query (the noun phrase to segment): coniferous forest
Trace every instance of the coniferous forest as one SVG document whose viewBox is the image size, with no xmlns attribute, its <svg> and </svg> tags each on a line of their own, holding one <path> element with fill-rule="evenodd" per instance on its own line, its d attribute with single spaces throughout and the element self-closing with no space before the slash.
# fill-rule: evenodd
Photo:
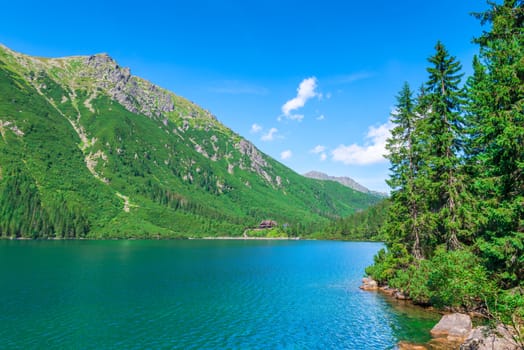
<svg viewBox="0 0 524 350">
<path fill-rule="evenodd" d="M 427 81 L 418 89 L 405 83 L 398 94 L 396 108 L 391 118 L 395 126 L 387 143 L 391 167 L 388 183 L 391 188 L 390 206 L 381 232 L 388 247 L 380 252 L 366 272 L 380 283 L 394 287 L 406 294 L 416 303 L 464 311 L 478 311 L 494 320 L 515 326 L 522 342 L 524 319 L 524 35 L 524 2 L 520 0 L 505 0 L 501 5 L 490 1 L 488 11 L 474 14 L 485 29 L 475 40 L 480 49 L 473 61 L 474 74 L 465 80 L 461 64 L 441 42 L 436 43 L 435 50 L 428 60 Z"/>
</svg>

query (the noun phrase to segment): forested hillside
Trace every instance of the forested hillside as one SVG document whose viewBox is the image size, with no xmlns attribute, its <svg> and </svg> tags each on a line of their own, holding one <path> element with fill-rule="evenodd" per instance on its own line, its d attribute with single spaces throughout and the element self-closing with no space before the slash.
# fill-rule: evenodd
<svg viewBox="0 0 524 350">
<path fill-rule="evenodd" d="M 303 235 L 332 220 L 364 208 L 378 200 L 377 196 L 361 193 L 338 184 L 304 178 L 261 152 L 255 146 L 220 123 L 215 116 L 191 102 L 133 75 L 105 54 L 52 59 L 25 56 L 0 45 L 0 237 L 99 237 L 160 237 L 236 235 L 266 219 L 285 224 L 294 235 Z"/>
<path fill-rule="evenodd" d="M 318 234 L 318 238 L 348 240 L 359 240 L 382 241 L 386 238 L 382 235 L 383 231 L 383 226 L 387 216 L 390 203 L 389 199 L 382 199 L 381 201 L 363 210 L 358 211 L 346 217 L 335 220 L 327 224 Z"/>
<path fill-rule="evenodd" d="M 418 303 L 469 311 L 479 311 L 491 318 L 514 326 L 522 344 L 524 344 L 524 217 L 524 2 L 515 0 L 505 0 L 502 4 L 490 3 L 487 11 L 476 15 L 485 29 L 475 40 L 481 49 L 473 61 L 474 75 L 464 79 L 460 62 L 439 41 L 428 61 L 427 82 L 415 92 L 407 82 L 398 93 L 396 111 L 391 117 L 395 126 L 387 145 L 391 167 L 391 204 L 382 232 L 387 242 L 387 249 L 380 252 L 367 272 L 381 283 L 398 288 Z"/>
</svg>

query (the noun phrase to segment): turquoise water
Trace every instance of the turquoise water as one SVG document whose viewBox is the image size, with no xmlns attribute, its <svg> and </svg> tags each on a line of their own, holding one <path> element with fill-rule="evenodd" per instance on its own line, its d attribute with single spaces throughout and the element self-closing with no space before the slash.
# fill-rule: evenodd
<svg viewBox="0 0 524 350">
<path fill-rule="evenodd" d="M 376 243 L 305 241 L 193 241 L 0 241 L 0 348 L 17 349 L 43 348 L 48 349 L 295 349 L 392 349 L 398 341 L 406 339 L 421 341 L 427 338 L 426 332 L 436 323 L 438 317 L 390 304 L 381 294 L 358 290 L 364 269 L 381 246 Z"/>
</svg>

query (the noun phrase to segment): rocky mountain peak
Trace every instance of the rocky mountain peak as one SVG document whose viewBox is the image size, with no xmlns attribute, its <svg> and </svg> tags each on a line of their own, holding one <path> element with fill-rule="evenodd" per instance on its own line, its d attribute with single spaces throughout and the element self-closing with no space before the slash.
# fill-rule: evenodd
<svg viewBox="0 0 524 350">
<path fill-rule="evenodd" d="M 120 66 L 116 60 L 106 53 L 101 53 L 88 56 L 74 56 L 58 58 L 48 58 L 34 57 L 15 52 L 0 44 L 0 51 L 7 53 L 4 58 L 20 66 L 28 78 L 35 72 L 52 72 L 50 77 L 62 86 L 66 86 L 69 91 L 80 89 L 87 90 L 90 99 L 94 99 L 101 91 L 120 104 L 130 112 L 145 115 L 150 118 L 165 120 L 173 113 L 178 117 L 189 119 L 196 118 L 216 119 L 211 113 L 198 107 L 194 104 L 186 101 L 167 90 L 160 87 L 144 79 L 132 75 L 129 68 Z"/>
<path fill-rule="evenodd" d="M 365 193 L 370 193 L 371 191 L 351 178 L 349 177 L 338 177 L 330 176 L 324 173 L 317 171 L 311 171 L 302 175 L 306 177 L 321 180 L 328 180 L 337 182 L 347 187 L 349 187 L 357 191 Z"/>
<path fill-rule="evenodd" d="M 80 73 L 80 77 L 90 78 L 94 81 L 96 88 L 100 88 L 107 92 L 110 97 L 118 102 L 131 112 L 143 114 L 151 118 L 155 117 L 159 118 L 166 113 L 171 112 L 175 110 L 175 96 L 167 91 L 145 80 L 132 76 L 129 68 L 125 67 L 120 67 L 116 61 L 107 54 L 97 54 L 85 58 L 84 62 L 85 68 Z"/>
</svg>

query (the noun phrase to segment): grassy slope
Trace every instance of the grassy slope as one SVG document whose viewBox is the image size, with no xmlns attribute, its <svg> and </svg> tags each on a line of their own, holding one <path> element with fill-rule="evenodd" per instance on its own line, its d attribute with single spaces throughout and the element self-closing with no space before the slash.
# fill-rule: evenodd
<svg viewBox="0 0 524 350">
<path fill-rule="evenodd" d="M 317 224 L 325 224 L 330 218 L 347 215 L 376 201 L 375 197 L 352 190 L 338 184 L 305 178 L 260 152 L 266 177 L 253 169 L 253 159 L 239 151 L 240 137 L 211 117 L 208 112 L 179 97 L 175 97 L 175 110 L 165 114 L 165 118 L 156 118 L 130 112 L 99 89 L 94 88 L 94 82 L 88 78 L 75 79 L 82 66 L 80 58 L 51 64 L 42 60 L 35 63 L 14 57 L 10 52 L 0 49 L 0 120 L 11 124 L 3 129 L 3 137 L 0 141 L 0 193 L 4 192 L 4 207 L 0 222 L 3 226 L 3 235 L 11 235 L 16 222 L 26 220 L 35 213 L 55 223 L 49 234 L 77 236 L 79 231 L 94 237 L 209 235 L 240 235 L 246 227 L 255 226 L 260 220 L 268 218 L 289 223 L 293 231 L 301 233 L 311 232 Z M 13 213 L 16 200 L 8 190 L 17 178 L 23 179 L 29 209 L 24 213 Z M 38 235 L 37 226 L 15 233 L 24 236 Z M 88 142 L 73 128 L 71 121 L 82 128 Z M 86 158 L 93 160 L 93 174 L 86 166 Z M 129 200 L 130 213 L 123 210 L 126 196 Z M 10 129 L 14 125 L 25 134 L 20 136 Z M 62 219 L 51 220 L 50 216 L 60 215 L 61 210 L 65 212 Z M 29 208 L 28 201 L 41 204 L 39 208 Z M 89 229 L 78 229 L 79 223 L 86 221 Z M 69 222 L 77 222 L 75 229 L 64 227 Z"/>
</svg>

